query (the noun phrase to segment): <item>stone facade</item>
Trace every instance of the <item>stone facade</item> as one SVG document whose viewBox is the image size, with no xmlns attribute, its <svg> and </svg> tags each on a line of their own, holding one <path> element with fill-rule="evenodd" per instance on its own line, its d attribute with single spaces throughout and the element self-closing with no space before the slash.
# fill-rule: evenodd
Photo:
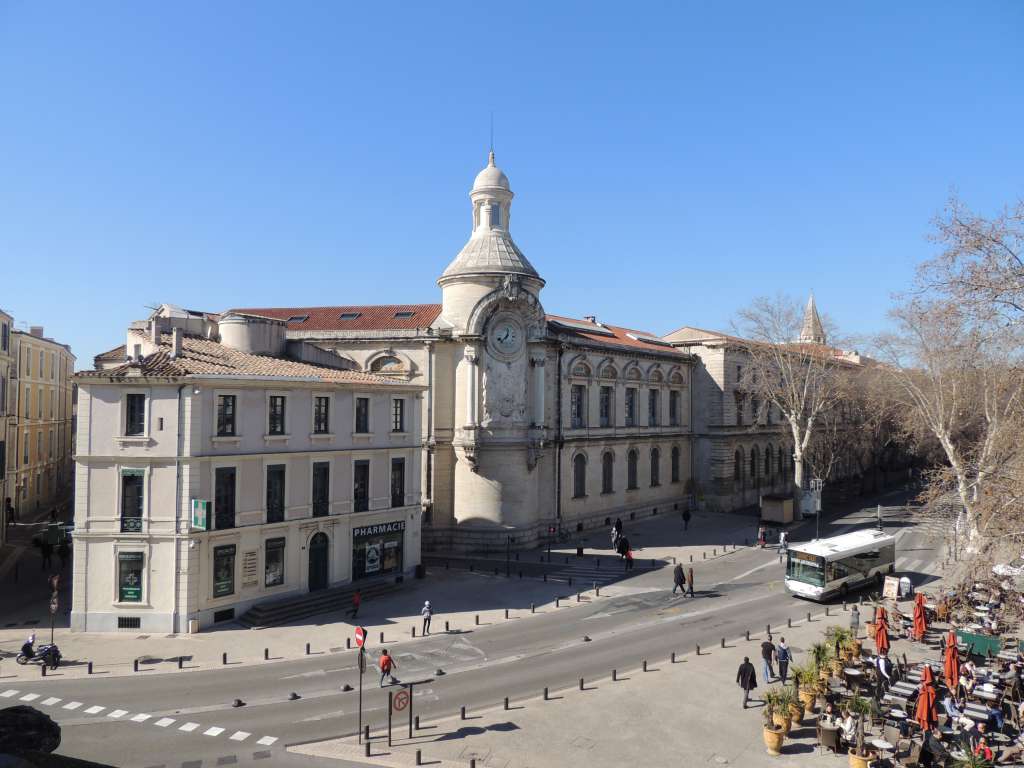
<svg viewBox="0 0 1024 768">
<path fill-rule="evenodd" d="M 238 616 L 255 603 L 371 578 L 410 575 L 420 562 L 422 385 L 301 362 L 301 351 L 284 342 L 284 323 L 234 314 L 215 319 L 164 306 L 147 324 L 137 324 L 128 334 L 129 363 L 101 356 L 98 370 L 80 374 L 72 628 L 81 631 L 186 632 Z M 208 503 L 205 526 L 192 517 L 193 501 Z"/>
</svg>

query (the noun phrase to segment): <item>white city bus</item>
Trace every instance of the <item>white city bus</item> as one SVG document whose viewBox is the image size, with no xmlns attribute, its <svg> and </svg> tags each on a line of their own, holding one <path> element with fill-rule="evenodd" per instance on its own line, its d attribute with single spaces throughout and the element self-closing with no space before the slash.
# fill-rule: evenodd
<svg viewBox="0 0 1024 768">
<path fill-rule="evenodd" d="M 819 601 L 835 595 L 846 597 L 849 591 L 873 581 L 881 588 L 885 574 L 892 574 L 895 568 L 895 537 L 875 529 L 862 529 L 828 539 L 819 539 L 789 546 L 785 578 L 786 588 L 792 593 L 801 597 Z"/>
</svg>

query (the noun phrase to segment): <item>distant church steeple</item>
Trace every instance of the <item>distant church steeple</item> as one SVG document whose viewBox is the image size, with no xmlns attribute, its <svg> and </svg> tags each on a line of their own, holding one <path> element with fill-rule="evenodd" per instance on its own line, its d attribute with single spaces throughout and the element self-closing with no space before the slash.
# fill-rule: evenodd
<svg viewBox="0 0 1024 768">
<path fill-rule="evenodd" d="M 810 343 L 824 345 L 827 343 L 826 337 L 821 320 L 816 307 L 814 297 L 812 292 L 809 298 L 805 309 L 803 323 L 799 340 L 802 343 Z"/>
</svg>

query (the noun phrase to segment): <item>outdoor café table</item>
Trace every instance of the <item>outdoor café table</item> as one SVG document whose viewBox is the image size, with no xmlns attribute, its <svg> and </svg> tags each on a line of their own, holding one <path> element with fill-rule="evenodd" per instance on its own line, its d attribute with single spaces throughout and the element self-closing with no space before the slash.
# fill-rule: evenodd
<svg viewBox="0 0 1024 768">
<path fill-rule="evenodd" d="M 898 709 L 890 709 L 887 716 L 891 719 L 896 720 L 905 720 L 907 716 L 906 712 Z"/>
<path fill-rule="evenodd" d="M 1016 652 L 1004 650 L 997 654 L 997 658 L 1004 661 L 1014 662 L 1017 660 L 1017 656 Z"/>
<path fill-rule="evenodd" d="M 968 696 L 987 702 L 998 703 L 1002 697 L 1002 693 L 995 691 L 987 691 L 976 687 Z"/>
<path fill-rule="evenodd" d="M 895 751 L 895 746 L 883 739 L 875 739 L 870 742 L 874 746 L 882 752 L 884 758 L 884 753 L 888 751 Z"/>
<path fill-rule="evenodd" d="M 988 740 L 993 743 L 998 744 L 1008 744 L 1012 741 L 1011 737 L 997 731 L 987 733 Z"/>
</svg>

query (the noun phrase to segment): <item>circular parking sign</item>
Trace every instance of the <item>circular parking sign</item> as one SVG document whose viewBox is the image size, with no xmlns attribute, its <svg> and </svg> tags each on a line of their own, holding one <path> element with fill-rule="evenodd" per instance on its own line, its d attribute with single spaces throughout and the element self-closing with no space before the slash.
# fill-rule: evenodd
<svg viewBox="0 0 1024 768">
<path fill-rule="evenodd" d="M 366 630 L 361 627 L 355 627 L 355 640 L 358 648 L 364 645 L 366 634 Z"/>
<path fill-rule="evenodd" d="M 396 711 L 404 710 L 409 704 L 410 698 L 408 691 L 403 690 L 396 693 L 393 698 L 393 709 Z"/>
</svg>

